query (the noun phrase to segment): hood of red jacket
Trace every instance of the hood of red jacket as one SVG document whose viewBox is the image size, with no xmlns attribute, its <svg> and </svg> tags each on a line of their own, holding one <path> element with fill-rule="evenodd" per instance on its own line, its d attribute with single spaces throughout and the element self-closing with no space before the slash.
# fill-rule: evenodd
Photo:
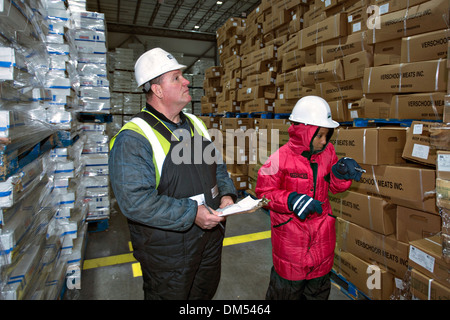
<svg viewBox="0 0 450 320">
<path fill-rule="evenodd" d="M 308 158 L 313 154 L 319 153 L 325 149 L 332 136 L 334 129 L 330 129 L 327 138 L 327 142 L 321 151 L 313 151 L 312 141 L 317 133 L 320 127 L 312 125 L 307 125 L 300 123 L 295 125 L 291 125 L 288 130 L 289 136 L 289 140 L 288 144 L 291 149 L 296 153 L 304 156 Z"/>
<path fill-rule="evenodd" d="M 315 135 L 319 127 L 312 125 L 307 125 L 300 123 L 296 125 L 291 125 L 288 130 L 289 135 L 289 139 L 288 143 L 290 148 L 296 153 L 301 154 L 306 151 L 307 152 L 311 152 L 311 142 Z"/>
</svg>

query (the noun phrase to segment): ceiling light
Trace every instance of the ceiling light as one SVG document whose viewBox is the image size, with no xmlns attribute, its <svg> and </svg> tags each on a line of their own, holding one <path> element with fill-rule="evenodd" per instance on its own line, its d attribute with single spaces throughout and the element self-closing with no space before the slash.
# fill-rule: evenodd
<svg viewBox="0 0 450 320">
<path fill-rule="evenodd" d="M 217 1 L 216 3 L 217 5 L 221 5 L 224 3 L 221 1 Z"/>
<path fill-rule="evenodd" d="M 194 26 L 195 29 L 199 29 L 201 27 L 197 25 Z"/>
</svg>

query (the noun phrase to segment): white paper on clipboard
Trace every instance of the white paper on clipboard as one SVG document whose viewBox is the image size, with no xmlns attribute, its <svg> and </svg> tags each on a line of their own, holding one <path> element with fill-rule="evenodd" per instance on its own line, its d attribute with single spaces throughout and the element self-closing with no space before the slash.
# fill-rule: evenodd
<svg viewBox="0 0 450 320">
<path fill-rule="evenodd" d="M 242 213 L 251 212 L 255 211 L 256 209 L 260 208 L 266 204 L 267 204 L 267 200 L 265 199 L 254 199 L 250 196 L 247 196 L 247 197 L 232 205 L 222 208 L 215 210 L 222 213 L 218 215 L 220 216 L 225 216 Z"/>
</svg>

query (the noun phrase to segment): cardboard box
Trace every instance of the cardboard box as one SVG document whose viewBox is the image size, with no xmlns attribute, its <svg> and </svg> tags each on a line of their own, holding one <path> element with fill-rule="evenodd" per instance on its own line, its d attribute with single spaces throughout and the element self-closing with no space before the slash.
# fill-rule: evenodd
<svg viewBox="0 0 450 320">
<path fill-rule="evenodd" d="M 417 269 L 411 269 L 411 276 L 410 289 L 413 296 L 421 300 L 450 300 L 450 288 L 431 278 L 416 270 Z"/>
<path fill-rule="evenodd" d="M 242 67 L 242 71 L 241 75 L 242 79 L 246 79 L 249 75 L 259 74 L 267 72 L 274 71 L 273 68 L 272 64 L 265 61 L 260 61 L 253 64 L 251 64 L 243 68 Z"/>
<path fill-rule="evenodd" d="M 346 56 L 342 58 L 343 68 L 344 68 L 345 80 L 348 80 L 357 78 L 361 78 L 364 76 L 364 72 L 366 68 L 373 67 L 373 53 L 370 51 L 363 51 L 355 53 Z"/>
<path fill-rule="evenodd" d="M 405 119 L 439 120 L 442 120 L 445 101 L 445 92 L 430 92 L 428 93 L 408 94 L 396 95 L 392 97 L 390 112 L 386 118 Z"/>
<path fill-rule="evenodd" d="M 431 60 L 419 62 L 380 66 L 365 69 L 364 76 L 364 93 L 414 93 L 440 91 L 445 91 L 447 86 L 446 75 L 446 66 L 443 60 Z"/>
<path fill-rule="evenodd" d="M 361 103 L 364 110 L 365 117 L 370 118 L 376 118 L 374 119 L 380 118 L 384 119 L 391 118 L 391 105 L 393 94 L 367 94 L 361 99 Z"/>
<path fill-rule="evenodd" d="M 374 67 L 385 65 L 399 64 L 401 61 L 401 38 L 397 39 L 374 43 Z"/>
<path fill-rule="evenodd" d="M 295 105 L 298 100 L 294 99 L 275 99 L 274 104 L 274 113 L 291 113 Z"/>
<path fill-rule="evenodd" d="M 275 122 L 269 124 L 264 128 L 260 128 L 258 131 L 258 136 L 259 148 L 264 148 L 270 150 L 273 144 L 278 144 L 274 151 L 276 151 L 280 146 L 285 144 L 288 142 L 289 138 L 288 130 L 290 126 L 290 122 L 286 123 Z"/>
<path fill-rule="evenodd" d="M 217 113 L 232 112 L 240 112 L 240 104 L 236 101 L 230 100 L 226 100 L 228 101 L 221 101 L 217 103 Z"/>
<path fill-rule="evenodd" d="M 274 45 L 270 45 L 270 46 L 265 47 L 245 55 L 242 57 L 242 61 L 241 66 L 244 67 L 253 64 L 257 62 L 270 60 L 272 59 L 276 59 L 276 53 Z"/>
<path fill-rule="evenodd" d="M 406 132 L 406 128 L 384 127 L 377 128 L 336 128 L 330 141 L 334 146 L 338 157 L 351 157 L 360 164 L 370 164 L 374 165 L 387 164 L 397 164 L 406 162 L 401 157 L 402 152 L 405 144 Z"/>
<path fill-rule="evenodd" d="M 443 122 L 446 123 L 450 123 L 450 95 L 446 95 L 445 98 L 445 102 L 443 118 Z M 450 65 L 448 64 L 447 68 L 450 70 Z M 450 92 L 450 90 L 447 90 L 447 92 Z M 450 46 L 449 47 L 449 53 L 450 51 Z M 450 81 L 447 82 L 450 84 Z M 447 60 L 450 61 L 450 59 Z M 450 40 L 449 43 L 450 44 Z"/>
<path fill-rule="evenodd" d="M 258 86 L 262 86 L 275 85 L 276 73 L 271 71 L 267 71 L 262 73 L 249 75 L 246 79 L 245 84 L 248 87 Z"/>
<path fill-rule="evenodd" d="M 341 122 L 348 121 L 349 119 L 347 110 L 345 103 L 341 100 L 337 100 L 335 101 L 329 101 L 328 103 L 330 107 L 332 115 L 332 119 L 336 121 Z"/>
<path fill-rule="evenodd" d="M 350 9 L 346 9 L 347 13 L 347 22 L 348 20 L 347 30 L 348 34 L 351 34 L 363 31 L 366 31 L 368 27 L 368 21 L 369 13 L 367 12 L 368 4 L 366 4 L 361 7 Z M 365 1 L 360 1 L 363 2 Z"/>
<path fill-rule="evenodd" d="M 281 73 L 277 73 L 276 81 L 276 85 L 279 87 L 283 86 L 285 83 L 294 82 L 300 82 L 301 80 L 301 75 L 300 77 L 301 72 L 301 68 L 298 68 L 291 71 Z"/>
<path fill-rule="evenodd" d="M 417 162 L 435 167 L 436 163 L 436 149 L 430 147 L 430 139 L 429 137 L 430 133 L 429 129 L 433 125 L 431 122 L 419 121 L 413 121 L 411 125 L 407 131 L 406 141 L 402 156 L 403 158 Z"/>
<path fill-rule="evenodd" d="M 254 86 L 250 87 L 245 87 L 241 89 L 238 90 L 237 100 L 240 101 L 245 101 L 252 100 L 260 98 L 264 98 L 264 87 L 257 86 Z"/>
<path fill-rule="evenodd" d="M 367 32 L 363 31 L 364 32 L 360 32 L 346 36 L 330 40 L 316 45 L 316 54 L 317 64 L 323 63 L 344 57 L 351 54 L 363 51 L 373 51 L 373 46 L 369 46 L 367 38 Z"/>
<path fill-rule="evenodd" d="M 223 67 L 219 66 L 214 66 L 207 68 L 205 71 L 205 77 L 207 78 L 211 78 L 220 77 L 223 75 L 223 71 L 224 73 Z"/>
<path fill-rule="evenodd" d="M 437 198 L 436 203 L 439 208 L 442 208 L 450 210 L 450 180 L 446 180 L 438 178 L 436 180 L 436 196 Z"/>
<path fill-rule="evenodd" d="M 351 222 L 368 229 L 385 235 L 389 235 L 395 233 L 396 218 L 396 206 L 387 202 L 381 198 L 371 196 L 351 191 L 346 191 L 346 192 L 334 195 L 329 192 L 329 199 L 334 215 L 340 218 Z"/>
<path fill-rule="evenodd" d="M 344 80 L 344 70 L 341 58 L 332 61 L 321 64 L 314 65 L 301 68 L 301 80 L 303 86 L 310 86 L 321 82 L 340 81 Z"/>
<path fill-rule="evenodd" d="M 450 263 L 450 232 L 448 233 L 444 233 L 444 231 L 448 232 L 448 228 L 445 231 L 444 228 L 443 226 L 443 230 L 441 234 L 442 242 L 442 255 L 445 262 Z M 450 213 L 447 213 L 447 220 Z M 447 225 L 448 226 L 448 222 Z"/>
<path fill-rule="evenodd" d="M 437 150 L 436 172 L 436 177 L 445 180 L 450 180 L 450 151 L 441 150 Z"/>
<path fill-rule="evenodd" d="M 231 165 L 237 164 L 239 165 L 244 164 L 248 164 L 249 162 L 248 152 L 246 148 L 241 146 L 239 146 L 225 145 L 224 159 L 227 165 L 227 167 Z M 229 170 L 234 173 L 244 174 L 243 172 L 239 172 L 235 170 Z"/>
<path fill-rule="evenodd" d="M 364 118 L 366 117 L 365 112 L 365 110 L 362 104 L 362 99 L 358 99 L 360 100 L 347 100 L 347 106 L 350 119 L 348 120 L 352 121 L 353 119 L 360 118 Z"/>
<path fill-rule="evenodd" d="M 229 176 L 233 182 L 233 183 L 237 190 L 246 190 L 248 186 L 248 176 L 246 175 L 233 173 L 229 173 Z"/>
<path fill-rule="evenodd" d="M 409 265 L 425 275 L 439 282 L 449 288 L 450 288 L 450 264 L 443 259 L 442 254 L 442 240 L 440 235 L 436 235 L 431 237 L 410 242 L 409 257 Z"/>
<path fill-rule="evenodd" d="M 362 292 L 368 297 L 373 300 L 389 300 L 394 291 L 395 285 L 394 276 L 385 270 L 385 269 L 374 266 L 373 263 L 369 263 L 348 252 L 337 250 L 336 249 L 335 254 L 333 269 Z M 374 272 L 374 267 L 380 270 L 379 287 L 371 287 L 372 282 L 370 278 Z"/>
<path fill-rule="evenodd" d="M 316 90 L 311 88 L 302 86 L 300 82 L 291 82 L 284 85 L 284 88 L 283 95 L 278 97 L 281 99 L 299 99 L 305 96 L 310 95 L 314 95 L 316 94 Z"/>
<path fill-rule="evenodd" d="M 224 130 L 231 129 L 235 130 L 238 129 L 246 130 L 250 128 L 252 128 L 253 124 L 252 119 L 248 118 L 230 118 L 222 117 L 224 118 L 220 118 L 220 130 Z"/>
<path fill-rule="evenodd" d="M 305 65 L 306 61 L 305 51 L 296 49 L 285 53 L 282 58 L 282 72 L 286 72 L 286 71 L 298 68 Z"/>
<path fill-rule="evenodd" d="M 418 5 L 424 2 L 429 1 L 427 0 L 411 0 L 404 2 L 406 1 L 388 0 L 369 0 L 370 4 L 378 6 L 380 10 L 380 14 L 383 14 L 390 13 L 411 7 Z"/>
<path fill-rule="evenodd" d="M 328 101 L 341 100 L 355 100 L 363 98 L 363 78 L 359 78 L 359 79 L 331 82 L 318 83 L 315 86 L 317 94 L 323 98 Z"/>
<path fill-rule="evenodd" d="M 403 279 L 408 267 L 408 251 L 409 245 L 395 239 L 394 235 L 386 236 L 367 229 L 342 219 L 337 218 L 336 228 L 337 232 L 337 248 L 350 253 L 364 260 L 374 260 L 381 266 L 397 277 Z"/>
<path fill-rule="evenodd" d="M 305 28 L 300 31 L 300 49 L 305 49 L 313 46 L 319 43 L 329 40 L 347 35 L 347 17 L 346 13 L 339 13 L 315 24 Z"/>
<path fill-rule="evenodd" d="M 252 100 L 246 101 L 243 105 L 241 112 L 245 113 L 262 112 L 273 112 L 274 110 L 274 103 L 273 99 L 260 98 Z"/>
<path fill-rule="evenodd" d="M 450 28 L 436 31 L 403 38 L 401 48 L 401 62 L 406 63 L 413 62 L 447 58 L 448 42 L 450 38 Z"/>
<path fill-rule="evenodd" d="M 369 43 L 375 43 L 414 35 L 428 32 L 447 28 L 449 4 L 448 0 L 432 0 L 409 8 L 384 14 L 379 16 L 380 22 L 379 29 L 375 26 L 368 29 L 368 35 Z M 376 18 L 370 15 L 369 19 L 374 19 Z"/>
<path fill-rule="evenodd" d="M 444 122 L 442 123 L 434 123 L 430 128 L 430 142 L 433 147 L 440 150 L 450 150 L 450 124 Z"/>
<path fill-rule="evenodd" d="M 436 199 L 435 193 L 436 185 L 435 170 L 416 165 L 408 164 L 402 165 L 383 165 L 375 166 L 361 165 L 367 172 L 362 174 L 360 182 L 353 181 L 350 190 L 367 194 L 381 197 L 389 202 L 411 208 L 437 214 Z"/>
<path fill-rule="evenodd" d="M 277 54 L 278 52 L 277 58 L 280 59 L 282 58 L 284 54 L 290 51 L 296 50 L 299 49 L 299 41 L 300 39 L 298 31 L 297 33 L 293 34 L 290 35 L 289 40 L 288 40 L 283 44 L 277 48 Z"/>
<path fill-rule="evenodd" d="M 254 179 L 249 177 L 248 180 L 248 191 L 253 192 L 251 193 L 255 194 L 256 181 L 258 181 Z"/>
<path fill-rule="evenodd" d="M 441 228 L 441 221 L 440 216 L 422 211 L 404 207 L 402 206 L 397 206 L 396 239 L 406 243 L 420 239 L 426 238 L 439 232 Z"/>
</svg>

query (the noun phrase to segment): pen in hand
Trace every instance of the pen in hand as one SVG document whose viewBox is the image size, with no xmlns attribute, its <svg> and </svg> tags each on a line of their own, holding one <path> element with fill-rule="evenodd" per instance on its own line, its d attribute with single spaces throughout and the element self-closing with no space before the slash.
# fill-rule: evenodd
<svg viewBox="0 0 450 320">
<path fill-rule="evenodd" d="M 209 207 L 206 203 L 205 201 L 203 204 L 210 214 L 214 215 L 210 208 Z M 220 221 L 219 224 L 220 225 L 223 230 L 224 228 L 224 227 L 222 223 Z"/>
</svg>

